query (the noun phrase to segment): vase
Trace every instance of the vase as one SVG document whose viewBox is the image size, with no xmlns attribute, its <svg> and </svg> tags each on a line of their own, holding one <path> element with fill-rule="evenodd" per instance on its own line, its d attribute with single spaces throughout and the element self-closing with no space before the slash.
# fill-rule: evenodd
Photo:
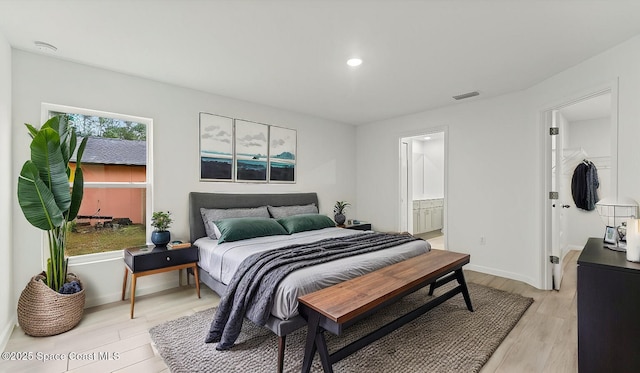
<svg viewBox="0 0 640 373">
<path fill-rule="evenodd" d="M 82 319 L 85 302 L 85 291 L 82 283 L 73 273 L 68 273 L 66 282 L 79 281 L 82 291 L 71 294 L 62 294 L 49 288 L 44 281 L 46 277 L 45 272 L 33 277 L 22 292 L 18 301 L 17 315 L 20 326 L 27 335 L 40 337 L 55 335 L 68 331 L 77 325 Z"/>
<path fill-rule="evenodd" d="M 157 246 L 165 246 L 169 243 L 171 238 L 170 233 L 169 231 L 153 231 L 151 237 L 151 241 Z"/>
<path fill-rule="evenodd" d="M 627 223 L 626 232 L 626 257 L 628 261 L 635 262 L 640 262 L 640 225 L 638 219 L 629 219 Z"/>
<path fill-rule="evenodd" d="M 345 222 L 346 218 L 344 214 L 336 214 L 335 216 L 334 214 L 334 219 L 338 226 L 339 225 L 343 225 Z"/>
</svg>

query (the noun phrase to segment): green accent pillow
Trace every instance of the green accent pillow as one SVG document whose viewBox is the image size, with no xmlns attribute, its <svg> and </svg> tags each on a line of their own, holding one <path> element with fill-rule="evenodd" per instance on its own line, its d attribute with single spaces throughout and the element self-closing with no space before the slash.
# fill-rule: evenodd
<svg viewBox="0 0 640 373">
<path fill-rule="evenodd" d="M 321 229 L 329 227 L 335 227 L 335 223 L 328 216 L 317 214 L 305 214 L 303 215 L 295 215 L 277 219 L 277 222 L 284 227 L 289 234 L 306 231 Z"/>
<path fill-rule="evenodd" d="M 267 218 L 230 218 L 217 221 L 215 223 L 220 232 L 218 243 L 238 241 L 240 240 L 259 237 L 275 235 L 285 235 L 289 234 L 285 230 L 275 219 Z"/>
</svg>

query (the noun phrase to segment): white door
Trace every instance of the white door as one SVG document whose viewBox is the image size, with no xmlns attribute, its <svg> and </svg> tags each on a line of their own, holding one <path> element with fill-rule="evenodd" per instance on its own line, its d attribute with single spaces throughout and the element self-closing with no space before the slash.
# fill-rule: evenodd
<svg viewBox="0 0 640 373">
<path fill-rule="evenodd" d="M 566 184 L 569 180 L 565 172 L 563 165 L 563 133 L 565 128 L 564 123 L 557 110 L 550 111 L 551 128 L 558 128 L 557 134 L 551 135 L 551 160 L 552 164 L 551 171 L 551 191 L 557 192 L 557 199 L 549 199 L 552 211 L 551 216 L 551 249 L 550 251 L 553 281 L 552 281 L 554 290 L 559 290 L 563 275 L 563 254 L 567 245 L 567 238 L 566 236 L 567 226 L 565 210 L 571 206 L 570 201 L 571 197 L 567 192 L 568 189 Z"/>
</svg>

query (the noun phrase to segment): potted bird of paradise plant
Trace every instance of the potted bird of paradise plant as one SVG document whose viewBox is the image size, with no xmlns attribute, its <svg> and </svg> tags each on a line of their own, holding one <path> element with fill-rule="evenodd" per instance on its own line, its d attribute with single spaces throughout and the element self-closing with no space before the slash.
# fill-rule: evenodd
<svg viewBox="0 0 640 373">
<path fill-rule="evenodd" d="M 84 181 L 81 162 L 87 139 L 83 138 L 79 145 L 75 129 L 68 124 L 64 116 L 53 116 L 38 129 L 29 124 L 25 124 L 31 139 L 30 147 L 31 157 L 23 165 L 18 179 L 17 194 L 19 204 L 25 217 L 31 224 L 47 233 L 49 254 L 45 271 L 31 279 L 18 300 L 18 321 L 25 333 L 34 336 L 44 336 L 62 333 L 76 326 L 82 317 L 85 300 L 85 292 L 81 281 L 74 275 L 67 272 L 68 260 L 65 256 L 66 239 L 68 230 L 68 224 L 76 218 L 82 201 Z M 75 169 L 69 165 L 75 152 Z M 72 186 L 69 179 L 73 179 Z"/>
</svg>

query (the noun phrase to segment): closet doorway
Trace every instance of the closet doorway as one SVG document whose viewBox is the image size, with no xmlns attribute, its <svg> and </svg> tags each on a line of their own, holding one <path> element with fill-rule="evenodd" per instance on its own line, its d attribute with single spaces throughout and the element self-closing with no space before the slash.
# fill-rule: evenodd
<svg viewBox="0 0 640 373">
<path fill-rule="evenodd" d="M 401 207 L 399 224 L 400 230 L 409 232 L 430 242 L 432 248 L 445 250 L 446 244 L 446 221 L 445 217 L 446 203 L 446 140 L 445 131 L 441 130 L 400 138 L 400 160 L 401 164 L 400 181 L 400 202 Z"/>
<path fill-rule="evenodd" d="M 557 192 L 556 196 L 549 195 L 547 215 L 550 226 L 547 230 L 547 243 L 550 266 L 550 288 L 559 290 L 561 285 L 564 256 L 571 250 L 581 250 L 589 237 L 600 237 L 604 235 L 605 226 L 595 207 L 577 208 L 572 192 L 572 181 L 575 170 L 582 164 L 591 165 L 596 169 L 599 182 L 597 193 L 600 200 L 615 193 L 615 175 L 612 171 L 612 159 L 617 125 L 614 121 L 611 90 L 605 90 L 587 96 L 567 104 L 559 106 L 545 113 L 546 122 L 549 128 L 557 128 L 557 134 L 553 134 L 547 129 L 550 143 L 548 144 L 550 163 L 550 192 Z"/>
</svg>

